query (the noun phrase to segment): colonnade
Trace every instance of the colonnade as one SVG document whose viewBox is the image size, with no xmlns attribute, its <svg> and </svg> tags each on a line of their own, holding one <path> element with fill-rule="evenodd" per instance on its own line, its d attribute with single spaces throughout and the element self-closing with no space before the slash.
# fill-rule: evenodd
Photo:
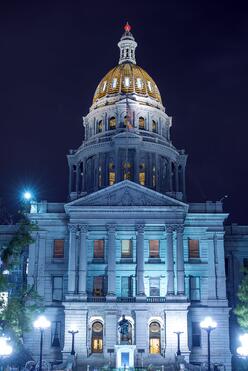
<svg viewBox="0 0 248 371">
<path fill-rule="evenodd" d="M 69 233 L 70 231 L 69 246 L 68 273 L 68 296 L 78 295 L 87 298 L 87 267 L 88 269 L 87 254 L 88 224 L 83 224 L 79 225 L 73 224 L 69 224 Z M 167 297 L 178 295 L 183 296 L 185 293 L 185 287 L 184 278 L 185 274 L 184 269 L 183 232 L 184 228 L 183 225 L 167 225 L 165 229 L 167 244 L 167 263 L 165 266 L 167 278 Z M 116 240 L 117 224 L 106 224 L 106 230 L 108 239 L 107 266 L 107 299 L 114 299 L 116 296 Z M 144 275 L 145 271 L 144 250 L 144 242 L 145 224 L 136 224 L 136 298 L 141 298 L 145 297 Z M 174 256 L 173 242 L 174 240 L 174 232 L 176 239 L 176 256 Z M 78 231 L 79 233 L 79 245 L 77 250 L 76 244 Z M 78 263 L 77 265 L 76 252 L 78 250 Z M 78 276 L 78 285 L 77 283 Z"/>
</svg>

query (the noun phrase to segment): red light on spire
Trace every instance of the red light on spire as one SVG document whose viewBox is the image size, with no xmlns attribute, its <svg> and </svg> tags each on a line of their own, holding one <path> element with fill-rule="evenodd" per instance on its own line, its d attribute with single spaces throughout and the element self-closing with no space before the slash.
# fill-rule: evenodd
<svg viewBox="0 0 248 371">
<path fill-rule="evenodd" d="M 131 28 L 131 27 L 127 21 L 126 24 L 124 27 L 125 32 L 130 32 Z"/>
</svg>

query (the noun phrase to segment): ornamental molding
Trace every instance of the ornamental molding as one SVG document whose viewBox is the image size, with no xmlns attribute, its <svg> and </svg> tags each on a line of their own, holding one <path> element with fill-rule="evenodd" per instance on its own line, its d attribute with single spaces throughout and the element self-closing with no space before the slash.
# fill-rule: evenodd
<svg viewBox="0 0 248 371">
<path fill-rule="evenodd" d="M 88 231 L 88 224 L 79 224 L 78 227 L 81 233 L 87 233 Z"/>
<path fill-rule="evenodd" d="M 110 233 L 115 233 L 117 227 L 115 223 L 110 223 L 112 224 L 108 224 L 107 223 L 106 228 L 109 234 Z"/>
<path fill-rule="evenodd" d="M 69 231 L 72 233 L 76 233 L 78 229 L 78 225 L 73 224 L 69 223 L 68 226 Z"/>
<path fill-rule="evenodd" d="M 145 225 L 143 224 L 137 224 L 135 228 L 136 228 L 137 233 L 144 233 L 144 231 Z"/>
</svg>

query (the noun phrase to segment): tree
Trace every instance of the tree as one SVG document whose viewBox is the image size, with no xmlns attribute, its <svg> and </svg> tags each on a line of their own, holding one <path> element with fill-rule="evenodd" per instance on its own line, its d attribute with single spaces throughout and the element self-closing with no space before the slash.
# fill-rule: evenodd
<svg viewBox="0 0 248 371">
<path fill-rule="evenodd" d="M 34 286 L 31 287 L 26 284 L 25 279 L 18 284 L 10 282 L 10 277 L 16 274 L 28 245 L 33 243 L 32 232 L 37 230 L 37 226 L 29 221 L 26 215 L 26 209 L 22 209 L 18 216 L 18 222 L 16 225 L 16 230 L 8 243 L 4 246 L 0 247 L 0 333 L 9 334 L 15 349 L 14 353 L 10 360 L 15 364 L 21 366 L 30 358 L 30 354 L 24 349 L 23 342 L 23 336 L 25 332 L 31 330 L 33 321 L 36 316 L 43 311 L 42 301 L 36 292 Z M 5 293 L 11 293 L 8 295 Z"/>
<path fill-rule="evenodd" d="M 239 302 L 234 312 L 235 312 L 239 324 L 241 328 L 245 329 L 243 330 L 248 330 L 248 269 L 244 269 L 244 276 L 242 281 L 239 287 L 237 295 L 239 300 Z"/>
</svg>

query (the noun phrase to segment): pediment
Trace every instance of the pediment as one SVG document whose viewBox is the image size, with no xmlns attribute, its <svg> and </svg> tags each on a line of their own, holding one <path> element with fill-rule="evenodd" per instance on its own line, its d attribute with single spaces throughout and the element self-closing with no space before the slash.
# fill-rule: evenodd
<svg viewBox="0 0 248 371">
<path fill-rule="evenodd" d="M 184 208 L 188 209 L 188 205 L 180 201 L 147 188 L 135 183 L 128 180 L 123 181 L 103 189 L 89 195 L 84 196 L 65 205 L 65 208 L 85 206 L 85 207 L 90 206 L 135 206 L 171 206 Z"/>
</svg>

